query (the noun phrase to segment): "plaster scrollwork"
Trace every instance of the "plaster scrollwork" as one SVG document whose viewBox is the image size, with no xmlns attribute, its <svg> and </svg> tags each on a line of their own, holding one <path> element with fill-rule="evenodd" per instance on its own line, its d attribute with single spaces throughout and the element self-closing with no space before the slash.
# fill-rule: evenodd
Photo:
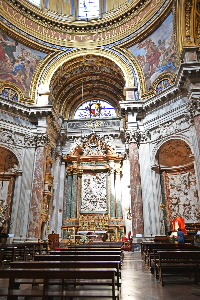
<svg viewBox="0 0 200 300">
<path fill-rule="evenodd" d="M 106 136 L 101 137 L 101 136 L 92 133 L 88 136 L 80 138 L 76 138 L 74 139 L 74 143 L 71 148 L 70 151 L 71 155 L 77 155 L 78 151 L 80 152 L 80 148 L 81 150 L 82 155 L 87 156 L 101 156 L 106 154 L 110 155 L 111 154 L 116 154 L 114 145 L 113 144 L 114 139 L 112 137 Z"/>
<path fill-rule="evenodd" d="M 199 94 L 199 98 L 192 98 L 188 104 L 188 110 L 190 114 L 190 116 L 194 118 L 196 116 L 200 114 L 200 96 Z"/>
<path fill-rule="evenodd" d="M 0 142 L 4 143 L 5 144 L 9 144 L 17 146 L 23 146 L 23 138 L 12 131 L 5 130 L 1 129 L 0 132 Z"/>
<path fill-rule="evenodd" d="M 24 138 L 24 146 L 28 148 L 29 147 L 36 147 L 36 139 L 34 135 L 26 134 Z"/>
<path fill-rule="evenodd" d="M 44 147 L 48 145 L 49 139 L 47 135 L 45 134 L 38 134 L 36 137 L 36 146 L 39 147 Z"/>
<path fill-rule="evenodd" d="M 125 133 L 126 144 L 127 143 L 136 143 L 139 148 L 141 142 L 152 140 L 151 139 L 151 134 L 149 130 L 146 130 L 142 131 L 138 128 L 137 130 L 128 131 L 128 129 Z"/>
<path fill-rule="evenodd" d="M 184 118 L 179 119 L 175 120 L 172 120 L 162 125 L 160 125 L 155 129 L 152 132 L 152 136 L 154 139 L 158 139 L 163 138 L 170 135 L 175 134 L 181 131 L 186 127 L 184 126 L 188 126 L 188 120 L 189 116 L 186 114 Z"/>
</svg>

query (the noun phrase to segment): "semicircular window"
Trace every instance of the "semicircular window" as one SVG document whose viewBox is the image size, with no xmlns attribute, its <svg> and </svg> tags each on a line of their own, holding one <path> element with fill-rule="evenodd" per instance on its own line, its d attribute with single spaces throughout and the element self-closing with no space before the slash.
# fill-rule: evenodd
<svg viewBox="0 0 200 300">
<path fill-rule="evenodd" d="M 92 100 L 85 102 L 79 106 L 75 112 L 74 117 L 75 118 L 99 118 L 116 117 L 116 113 L 114 107 L 112 106 L 108 103 L 104 101 L 100 100 Z"/>
</svg>

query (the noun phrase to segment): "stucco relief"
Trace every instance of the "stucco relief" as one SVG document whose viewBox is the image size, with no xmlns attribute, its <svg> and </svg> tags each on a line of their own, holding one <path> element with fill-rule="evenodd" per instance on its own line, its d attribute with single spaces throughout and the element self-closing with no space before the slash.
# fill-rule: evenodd
<svg viewBox="0 0 200 300">
<path fill-rule="evenodd" d="M 18 171 L 18 161 L 16 157 L 12 152 L 5 148 L 1 147 L 0 148 L 0 172 L 5 173 L 14 173 Z"/>
<path fill-rule="evenodd" d="M 188 122 L 187 118 L 183 118 L 181 119 L 173 120 L 166 123 L 162 125 L 159 125 L 156 129 L 152 131 L 152 135 L 154 139 L 156 139 L 163 138 L 163 137 L 171 135 L 181 131 L 187 126 L 188 126 Z"/>
<path fill-rule="evenodd" d="M 160 165 L 169 167 L 176 166 L 180 166 L 192 163 L 193 161 L 193 156 L 190 148 L 188 144 L 187 144 L 183 141 L 178 139 L 174 139 L 164 143 L 159 152 L 158 158 Z"/>
<path fill-rule="evenodd" d="M 107 211 L 107 203 L 106 182 L 106 173 L 100 172 L 99 173 L 93 174 L 83 174 L 82 179 L 82 190 L 81 209 L 81 213 L 94 213 L 101 212 L 106 213 Z"/>
<path fill-rule="evenodd" d="M 166 206 L 168 218 L 168 222 L 169 221 L 177 216 L 184 218 L 188 222 L 196 222 L 199 220 L 199 216 L 200 204 L 196 184 L 196 177 L 194 171 L 190 170 L 191 171 L 187 171 L 179 173 L 166 173 L 164 176 L 165 180 L 166 198 Z"/>
</svg>

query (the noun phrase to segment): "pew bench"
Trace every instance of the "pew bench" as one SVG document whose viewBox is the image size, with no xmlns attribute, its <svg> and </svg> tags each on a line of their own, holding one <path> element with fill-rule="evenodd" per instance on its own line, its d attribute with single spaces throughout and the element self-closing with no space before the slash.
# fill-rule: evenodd
<svg viewBox="0 0 200 300">
<path fill-rule="evenodd" d="M 10 265 L 11 268 L 33 269 L 50 268 L 115 268 L 116 270 L 116 276 L 117 280 L 116 281 L 117 289 L 119 290 L 121 285 L 121 281 L 120 280 L 121 276 L 120 267 L 120 261 L 109 261 L 105 262 L 101 261 L 62 261 L 29 261 L 21 262 L 23 261 L 12 262 Z"/>
<path fill-rule="evenodd" d="M 194 277 L 195 282 L 198 283 L 199 273 L 200 251 L 191 251 L 193 250 L 184 251 L 180 250 L 182 251 L 158 251 L 158 261 L 156 264 L 155 268 L 157 268 L 158 280 L 163 287 L 164 283 L 164 277 L 166 276 L 170 277 L 173 276 L 185 276 L 191 279 L 191 275 L 195 276 Z"/>
<path fill-rule="evenodd" d="M 0 296 L 7 296 L 7 300 L 16 300 L 20 296 L 42 297 L 42 300 L 47 300 L 51 297 L 109 297 L 115 300 L 119 293 L 115 289 L 115 276 L 116 268 L 72 268 L 54 268 L 38 269 L 13 268 L 9 269 L 0 269 L 0 278 L 9 278 L 9 283 L 8 288 L 0 289 Z M 32 279 L 30 280 L 42 279 L 43 283 L 42 290 L 38 290 L 31 288 L 24 290 L 19 288 L 19 282 L 15 281 L 19 279 Z M 106 283 L 101 284 L 107 285 L 111 284 L 111 290 L 104 290 L 100 289 L 92 290 L 88 290 L 84 289 L 81 285 L 84 280 L 90 280 L 90 284 L 94 286 L 98 283 L 99 280 L 106 280 Z M 61 279 L 63 283 L 62 289 L 58 290 L 54 289 L 52 291 L 50 282 L 53 279 Z M 81 283 L 78 288 L 74 289 L 66 289 L 65 286 L 66 283 L 71 283 L 72 279 L 77 285 L 77 280 L 81 280 Z"/>
</svg>

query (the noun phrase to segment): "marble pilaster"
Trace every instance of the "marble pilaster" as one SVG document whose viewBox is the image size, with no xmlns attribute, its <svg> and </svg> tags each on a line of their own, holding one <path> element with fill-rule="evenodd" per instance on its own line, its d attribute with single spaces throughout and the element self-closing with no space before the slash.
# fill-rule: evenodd
<svg viewBox="0 0 200 300">
<path fill-rule="evenodd" d="M 44 175 L 45 171 L 44 168 L 46 160 L 46 154 L 45 147 L 41 146 L 36 149 L 35 161 L 34 176 L 32 190 L 32 196 L 30 204 L 29 219 L 28 237 L 33 239 L 37 239 L 40 238 L 41 230 L 41 216 L 40 214 L 43 200 L 44 180 Z"/>
<path fill-rule="evenodd" d="M 57 231 L 56 233 L 60 235 L 58 236 L 62 236 L 61 227 L 62 229 L 63 212 L 63 207 L 64 195 L 64 191 L 65 173 L 65 162 L 62 162 L 60 166 L 59 186 L 59 195 L 57 201 L 58 199 L 58 205 L 56 213 L 57 213 Z"/>
<path fill-rule="evenodd" d="M 130 169 L 130 176 L 131 196 L 131 203 L 132 219 L 133 235 L 135 238 L 136 234 L 142 234 L 143 236 L 143 222 L 142 201 L 141 188 L 140 173 L 139 160 L 138 153 L 138 149 L 136 143 L 130 143 L 129 148 Z"/>
<path fill-rule="evenodd" d="M 200 114 L 199 114 L 194 117 L 195 131 L 196 131 L 193 136 L 194 136 L 193 140 L 194 154 L 197 167 L 196 170 L 198 184 L 199 190 L 199 194 L 200 192 Z"/>
<path fill-rule="evenodd" d="M 71 170 L 69 170 L 67 171 L 67 175 L 66 186 L 67 184 L 66 191 L 66 201 L 65 214 L 64 219 L 68 219 L 71 218 L 71 211 L 72 195 L 72 183 L 73 177 L 72 173 L 73 174 Z"/>
<path fill-rule="evenodd" d="M 113 217 L 114 219 L 115 215 L 115 193 L 114 176 L 114 162 L 112 162 L 114 161 L 110 162 L 110 215 L 111 219 Z"/>
<path fill-rule="evenodd" d="M 121 171 L 119 166 L 116 171 L 115 187 L 116 197 L 116 217 L 118 218 L 122 218 L 122 211 L 121 194 L 121 181 L 120 179 Z"/>
<path fill-rule="evenodd" d="M 20 197 L 18 205 L 14 204 L 13 207 L 17 208 L 17 213 L 12 215 L 14 215 L 18 218 L 14 221 L 15 227 L 15 237 L 20 237 L 23 239 L 25 239 L 27 235 L 27 226 L 29 218 L 29 207 L 32 194 L 33 174 L 34 163 L 35 155 L 35 148 L 25 148 L 24 156 L 23 161 L 23 171 L 21 180 L 20 193 Z M 16 201 L 16 199 L 14 196 L 14 201 Z"/>
</svg>

